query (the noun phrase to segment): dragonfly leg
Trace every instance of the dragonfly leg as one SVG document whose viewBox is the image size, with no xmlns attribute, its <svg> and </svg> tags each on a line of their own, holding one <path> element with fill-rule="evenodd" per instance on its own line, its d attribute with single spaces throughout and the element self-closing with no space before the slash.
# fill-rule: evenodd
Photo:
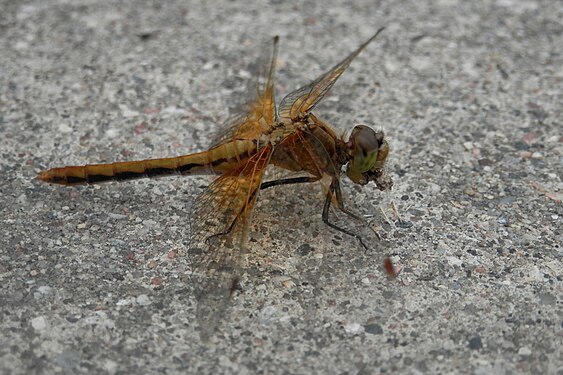
<svg viewBox="0 0 563 375">
<path fill-rule="evenodd" d="M 329 222 L 329 212 L 333 194 L 337 193 L 336 194 L 338 202 L 338 196 L 340 195 L 340 201 L 342 198 L 340 193 L 340 188 L 338 184 L 338 180 L 334 179 L 331 184 L 326 197 L 324 205 L 322 214 L 322 218 L 323 222 L 333 229 L 337 230 L 357 239 L 366 250 L 367 248 L 366 244 L 363 241 L 360 235 L 353 232 L 344 228 L 340 227 L 333 223 Z M 355 218 L 358 218 L 358 216 L 351 212 L 343 209 L 343 207 L 339 207 L 339 209 Z M 342 206 L 341 202 L 337 203 Z"/>
<path fill-rule="evenodd" d="M 338 183 L 337 179 L 335 183 L 334 180 L 330 187 L 333 187 L 334 193 L 335 194 L 338 205 L 338 209 L 353 218 L 364 223 L 366 223 L 365 219 L 362 217 L 344 207 L 344 203 L 340 186 L 339 181 Z"/>
<path fill-rule="evenodd" d="M 302 176 L 304 177 L 289 178 L 270 181 L 265 182 L 261 184 L 260 188 L 261 190 L 266 189 L 270 187 L 282 185 L 296 184 L 301 183 L 308 183 L 315 182 L 319 180 L 319 177 L 313 176 Z"/>
<path fill-rule="evenodd" d="M 214 238 L 230 234 L 232 231 L 235 225 L 245 210 L 246 209 L 246 205 L 244 205 L 238 213 L 237 213 L 232 221 L 228 227 L 225 231 L 213 234 L 209 236 L 205 239 L 205 242 L 209 244 L 210 240 L 214 239 Z M 254 190 L 250 196 L 249 202 L 253 200 L 258 191 L 258 189 L 254 189 Z"/>
<path fill-rule="evenodd" d="M 379 233 L 373 229 L 365 219 L 348 209 L 344 207 L 344 202 L 342 197 L 342 193 L 340 188 L 340 184 L 337 180 L 334 187 L 334 191 L 338 205 L 338 209 L 353 218 L 361 222 L 366 226 L 372 230 L 378 238 L 381 241 L 381 237 Z"/>
<path fill-rule="evenodd" d="M 238 214 L 229 226 L 225 231 L 213 234 L 205 238 L 205 242 L 208 244 L 209 244 L 211 240 L 217 237 L 223 236 L 229 234 L 232 230 L 238 218 Z"/>
<path fill-rule="evenodd" d="M 313 182 L 318 181 L 319 177 L 313 177 L 305 176 L 303 177 L 291 178 L 275 180 L 262 183 L 260 187 L 261 190 L 271 187 L 281 185 L 293 184 L 302 183 Z M 244 207 L 236 216 L 229 226 L 225 231 L 213 234 L 209 236 L 204 240 L 208 243 L 213 239 L 221 236 L 228 235 L 232 230 L 240 215 L 244 211 Z M 258 191 L 254 191 L 252 195 L 253 197 Z"/>
</svg>

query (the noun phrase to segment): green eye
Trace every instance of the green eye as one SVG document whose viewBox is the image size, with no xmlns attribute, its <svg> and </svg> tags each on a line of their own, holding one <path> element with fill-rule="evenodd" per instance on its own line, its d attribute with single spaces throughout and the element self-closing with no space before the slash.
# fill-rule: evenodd
<svg viewBox="0 0 563 375">
<path fill-rule="evenodd" d="M 353 158 L 351 162 L 351 169 L 359 173 L 363 173 L 368 171 L 374 166 L 377 159 L 378 154 L 378 150 L 376 149 L 371 151 L 361 150 L 356 150 L 355 156 Z"/>
<path fill-rule="evenodd" d="M 387 142 L 384 140 L 384 136 L 382 132 L 376 132 L 369 127 L 363 125 L 359 125 L 354 128 L 347 144 L 349 149 L 350 160 L 346 172 L 349 178 L 356 183 L 361 184 L 366 184 L 370 178 L 367 177 L 368 172 L 376 169 L 383 168 L 389 149 Z"/>
</svg>

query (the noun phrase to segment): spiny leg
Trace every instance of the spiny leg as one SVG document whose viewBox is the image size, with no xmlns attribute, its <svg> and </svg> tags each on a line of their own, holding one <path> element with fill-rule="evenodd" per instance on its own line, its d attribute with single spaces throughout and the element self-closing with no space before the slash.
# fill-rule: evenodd
<svg viewBox="0 0 563 375">
<path fill-rule="evenodd" d="M 364 223 L 366 223 L 364 218 L 361 217 L 344 207 L 344 204 L 341 190 L 339 182 L 337 180 L 332 182 L 331 187 L 334 187 L 333 188 L 336 198 L 338 205 L 338 209 L 353 218 Z"/>
<path fill-rule="evenodd" d="M 363 247 L 367 248 L 361 237 L 361 236 L 346 229 L 340 227 L 328 220 L 328 216 L 333 193 L 335 194 L 338 203 L 338 207 L 341 211 L 355 219 L 365 223 L 365 220 L 351 211 L 345 208 L 343 204 L 342 194 L 337 180 L 333 180 L 328 191 L 323 210 L 322 216 L 322 220 L 333 229 L 340 231 L 359 240 Z M 262 183 L 260 187 L 261 190 L 276 186 L 303 183 L 309 183 L 318 181 L 320 177 L 312 176 L 302 176 L 304 177 L 289 178 L 270 181 Z"/>
<path fill-rule="evenodd" d="M 363 217 L 359 216 L 355 213 L 344 207 L 344 204 L 341 190 L 340 185 L 338 181 L 336 181 L 336 183 L 334 187 L 334 190 L 336 198 L 338 205 L 338 209 L 344 213 L 357 220 L 361 222 L 366 226 L 371 229 L 378 238 L 381 241 L 381 237 L 377 231 L 376 232 Z"/>
<path fill-rule="evenodd" d="M 344 228 L 340 227 L 333 223 L 329 222 L 329 213 L 332 197 L 336 190 L 340 191 L 339 185 L 337 189 L 336 185 L 338 185 L 338 179 L 333 179 L 328 191 L 325 201 L 322 214 L 322 218 L 323 222 L 332 228 L 348 235 L 357 239 L 366 250 L 367 248 L 366 244 L 363 241 L 360 235 L 357 234 Z M 348 211 L 343 210 L 343 207 L 339 207 L 342 211 L 354 217 L 358 216 Z M 341 206 L 341 201 L 337 203 Z M 338 192 L 337 195 L 337 201 L 338 199 Z M 339 199 L 342 199 L 341 195 Z"/>
</svg>

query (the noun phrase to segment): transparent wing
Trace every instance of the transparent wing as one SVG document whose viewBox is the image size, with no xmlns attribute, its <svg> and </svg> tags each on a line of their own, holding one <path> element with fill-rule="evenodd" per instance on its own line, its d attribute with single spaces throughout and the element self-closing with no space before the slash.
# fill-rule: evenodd
<svg viewBox="0 0 563 375">
<path fill-rule="evenodd" d="M 244 268 L 243 261 L 248 230 L 253 209 L 259 192 L 263 174 L 271 156 L 273 148 L 269 145 L 264 147 L 244 163 L 216 179 L 195 201 L 190 223 L 191 228 L 190 251 L 192 255 L 192 269 L 194 276 L 193 280 L 197 283 L 198 310 L 197 315 L 200 325 L 202 338 L 209 338 L 214 331 L 228 306 L 230 297 Z"/>
<path fill-rule="evenodd" d="M 283 119 L 289 119 L 296 120 L 301 116 L 310 112 L 318 102 L 319 102 L 356 57 L 371 41 L 373 41 L 384 28 L 380 28 L 374 35 L 346 58 L 327 72 L 309 84 L 298 89 L 284 97 L 278 109 L 278 116 Z"/>
<path fill-rule="evenodd" d="M 234 138 L 243 139 L 254 139 L 268 131 L 271 125 L 276 122 L 276 116 L 274 90 L 275 68 L 278 50 L 279 36 L 273 37 L 273 46 L 269 63 L 259 60 L 254 76 L 253 83 L 249 84 L 247 100 L 240 104 L 235 113 L 222 128 L 214 139 L 213 146 L 217 145 Z"/>
</svg>

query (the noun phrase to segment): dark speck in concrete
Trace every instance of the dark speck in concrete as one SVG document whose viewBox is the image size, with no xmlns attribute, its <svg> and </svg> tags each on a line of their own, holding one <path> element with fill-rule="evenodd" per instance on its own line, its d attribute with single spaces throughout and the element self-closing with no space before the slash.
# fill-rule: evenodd
<svg viewBox="0 0 563 375">
<path fill-rule="evenodd" d="M 383 333 L 383 329 L 382 328 L 379 324 L 371 323 L 373 324 L 368 324 L 364 326 L 365 332 L 371 334 L 381 334 Z"/>
<path fill-rule="evenodd" d="M 477 337 L 471 337 L 473 338 L 469 339 L 469 348 L 473 350 L 477 350 L 482 348 L 483 347 L 482 343 L 482 339 L 480 337 L 476 336 Z"/>
</svg>

